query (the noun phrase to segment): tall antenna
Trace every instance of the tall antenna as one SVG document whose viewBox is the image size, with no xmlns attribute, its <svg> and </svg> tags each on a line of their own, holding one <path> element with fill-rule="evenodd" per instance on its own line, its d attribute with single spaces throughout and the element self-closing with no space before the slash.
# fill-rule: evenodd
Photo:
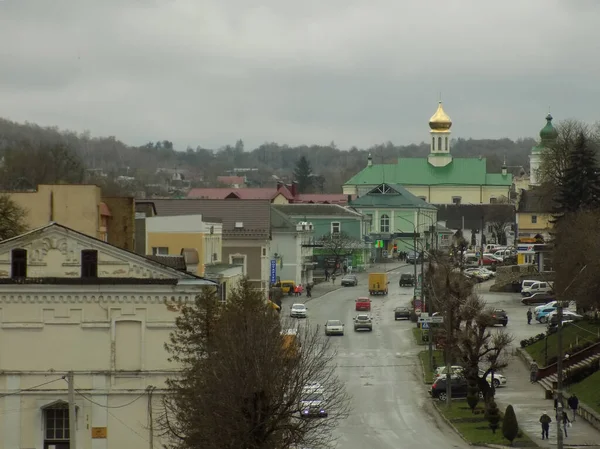
<svg viewBox="0 0 600 449">
<path fill-rule="evenodd" d="M 383 150 L 381 150 L 381 157 L 382 175 L 382 179 L 383 179 L 382 183 L 385 184 L 385 166 L 384 161 Z"/>
</svg>

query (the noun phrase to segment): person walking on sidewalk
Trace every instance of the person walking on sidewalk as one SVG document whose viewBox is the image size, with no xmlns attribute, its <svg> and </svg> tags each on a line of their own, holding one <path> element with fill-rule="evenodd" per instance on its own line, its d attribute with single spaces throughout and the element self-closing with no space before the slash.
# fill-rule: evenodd
<svg viewBox="0 0 600 449">
<path fill-rule="evenodd" d="M 335 286 L 336 275 L 334 274 L 336 273 L 332 274 L 331 278 L 333 286 L 334 284 Z"/>
<path fill-rule="evenodd" d="M 542 430 L 542 440 L 547 439 L 549 439 L 549 432 L 550 424 L 552 421 L 549 415 L 545 412 L 544 411 L 539 420 L 541 424 Z"/>
<path fill-rule="evenodd" d="M 311 298 L 312 296 L 312 284 L 307 284 L 306 287 L 306 292 L 307 298 Z"/>
<path fill-rule="evenodd" d="M 530 368 L 530 382 L 533 383 L 537 382 L 537 376 L 539 368 L 536 362 L 535 361 L 531 363 Z"/>
<path fill-rule="evenodd" d="M 565 439 L 568 435 L 567 429 L 571 424 L 571 423 L 567 415 L 566 411 L 563 410 L 562 415 L 561 422 L 562 422 Z"/>
<path fill-rule="evenodd" d="M 567 403 L 569 407 L 572 411 L 572 422 L 575 422 L 578 408 L 579 401 L 577 397 L 573 392 L 569 398 L 568 397 Z"/>
<path fill-rule="evenodd" d="M 324 272 L 325 278 L 326 283 L 328 280 L 329 282 L 329 272 L 327 268 L 326 267 Z"/>
<path fill-rule="evenodd" d="M 527 324 L 529 325 L 531 324 L 532 316 L 532 312 L 530 307 L 527 312 Z"/>
</svg>

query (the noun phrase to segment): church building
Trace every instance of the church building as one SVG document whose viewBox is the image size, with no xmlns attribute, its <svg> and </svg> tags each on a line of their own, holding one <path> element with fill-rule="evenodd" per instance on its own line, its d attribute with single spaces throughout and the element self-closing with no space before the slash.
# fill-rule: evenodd
<svg viewBox="0 0 600 449">
<path fill-rule="evenodd" d="M 513 180 L 512 175 L 507 172 L 507 166 L 503 165 L 501 173 L 488 173 L 486 159 L 481 157 L 461 158 L 454 158 L 451 153 L 451 131 L 452 121 L 443 108 L 441 100 L 436 112 L 430 119 L 430 152 L 427 158 L 399 158 L 396 164 L 374 164 L 370 154 L 368 158 L 367 166 L 343 185 L 343 194 L 363 196 L 382 183 L 398 184 L 402 186 L 414 195 L 431 204 L 487 204 L 500 202 L 508 200 Z"/>
</svg>

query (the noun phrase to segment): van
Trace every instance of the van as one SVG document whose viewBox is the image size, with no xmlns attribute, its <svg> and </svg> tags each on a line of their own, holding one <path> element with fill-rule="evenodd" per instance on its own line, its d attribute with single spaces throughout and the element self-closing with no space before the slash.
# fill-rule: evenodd
<svg viewBox="0 0 600 449">
<path fill-rule="evenodd" d="M 549 293 L 553 291 L 553 284 L 549 282 L 543 281 L 534 281 L 529 284 L 522 286 L 522 296 L 526 296 L 526 297 L 530 296 L 535 293 L 541 292 L 545 293 Z M 523 285 L 524 284 L 529 281 L 523 281 Z"/>
<path fill-rule="evenodd" d="M 389 282 L 387 273 L 369 273 L 369 293 L 372 295 L 388 295 L 388 286 Z"/>
</svg>

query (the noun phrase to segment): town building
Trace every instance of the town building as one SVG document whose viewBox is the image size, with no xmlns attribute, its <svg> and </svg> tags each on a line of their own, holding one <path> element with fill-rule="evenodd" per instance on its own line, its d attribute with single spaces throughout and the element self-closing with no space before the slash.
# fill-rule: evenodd
<svg viewBox="0 0 600 449">
<path fill-rule="evenodd" d="M 512 184 L 512 175 L 508 173 L 506 163 L 502 168 L 502 173 L 487 173 L 486 158 L 454 158 L 451 153 L 451 119 L 445 112 L 440 101 L 437 110 L 430 120 L 430 153 L 427 158 L 398 158 L 397 164 L 374 164 L 371 155 L 369 155 L 366 167 L 346 182 L 343 187 L 343 194 L 363 196 L 383 183 L 402 186 L 414 195 L 431 204 L 495 203 L 500 202 L 509 197 Z"/>
<path fill-rule="evenodd" d="M 140 447 L 140 440 L 153 441 L 157 448 L 164 443 L 153 428 L 152 410 L 158 410 L 166 390 L 166 379 L 176 374 L 179 368 L 169 361 L 164 346 L 174 325 L 181 303 L 190 303 L 205 288 L 217 288 L 213 282 L 167 266 L 56 223 L 52 223 L 0 243 L 0 439 L 0 446 L 7 448 L 69 448 L 69 427 L 75 426 L 79 448 Z M 72 371 L 75 391 L 76 422 L 70 422 L 68 408 L 68 385 L 65 378 Z"/>
<path fill-rule="evenodd" d="M 307 222 L 311 223 L 314 229 L 313 237 L 314 249 L 314 260 L 319 268 L 323 269 L 327 259 L 331 259 L 328 248 L 319 247 L 317 244 L 325 237 L 343 233 L 347 244 L 351 246 L 345 258 L 346 265 L 359 269 L 366 266 L 371 256 L 371 246 L 369 242 L 371 230 L 371 217 L 364 215 L 349 207 L 345 207 L 339 204 L 321 204 L 293 203 L 282 205 L 273 205 L 273 208 L 281 212 L 292 219 L 297 224 Z"/>
<path fill-rule="evenodd" d="M 217 199 L 268 200 L 275 204 L 309 203 L 338 204 L 346 204 L 348 200 L 348 195 L 342 194 L 306 194 L 300 193 L 296 182 L 287 185 L 282 182 L 278 182 L 276 187 L 266 187 L 256 188 L 250 187 L 234 188 L 230 187 L 226 188 L 193 188 L 188 193 L 187 198 L 196 199 Z"/>
<path fill-rule="evenodd" d="M 530 161 L 530 186 L 535 187 L 541 185 L 540 172 L 544 153 L 549 150 L 550 147 L 555 144 L 556 140 L 558 137 L 558 133 L 552 124 L 553 116 L 549 113 L 546 117 L 546 124 L 540 131 L 540 142 L 533 147 L 529 157 Z"/>
<path fill-rule="evenodd" d="M 550 233 L 553 227 L 553 216 L 551 212 L 551 208 L 542 190 L 538 187 L 533 187 L 529 189 L 521 191 L 517 205 L 516 219 L 517 229 L 517 240 L 521 243 L 542 243 L 550 239 Z"/>
<path fill-rule="evenodd" d="M 366 216 L 368 221 L 372 224 L 369 241 L 373 243 L 373 254 L 377 259 L 393 253 L 394 249 L 398 251 L 407 251 L 414 250 L 417 244 L 417 250 L 425 250 L 436 245 L 435 241 L 437 218 L 437 211 L 436 207 L 419 198 L 400 185 L 388 183 L 382 183 L 349 202 L 349 206 L 361 214 Z"/>
<path fill-rule="evenodd" d="M 270 251 L 271 259 L 269 283 L 274 284 L 280 281 L 287 281 L 291 280 L 298 284 L 304 285 L 313 283 L 313 246 L 310 244 L 313 240 L 314 228 L 312 222 L 297 222 L 278 210 L 276 206 L 271 206 L 271 238 Z"/>
<path fill-rule="evenodd" d="M 203 215 L 209 221 L 217 221 L 222 223 L 222 238 L 221 261 L 229 265 L 239 265 L 243 267 L 243 273 L 254 287 L 263 291 L 266 297 L 268 293 L 270 274 L 270 247 L 271 237 L 270 228 L 271 202 L 267 200 L 239 200 L 231 199 L 221 200 L 199 199 L 155 199 L 149 200 L 136 201 L 136 209 L 138 213 L 154 214 L 159 217 L 180 217 L 194 215 Z"/>
<path fill-rule="evenodd" d="M 20 207 L 26 211 L 25 222 L 29 229 L 35 229 L 52 222 L 57 222 L 75 230 L 133 252 L 134 247 L 135 220 L 134 199 L 130 197 L 103 197 L 100 186 L 88 184 L 82 185 L 57 184 L 55 185 L 38 185 L 36 190 L 4 192 Z"/>
</svg>

